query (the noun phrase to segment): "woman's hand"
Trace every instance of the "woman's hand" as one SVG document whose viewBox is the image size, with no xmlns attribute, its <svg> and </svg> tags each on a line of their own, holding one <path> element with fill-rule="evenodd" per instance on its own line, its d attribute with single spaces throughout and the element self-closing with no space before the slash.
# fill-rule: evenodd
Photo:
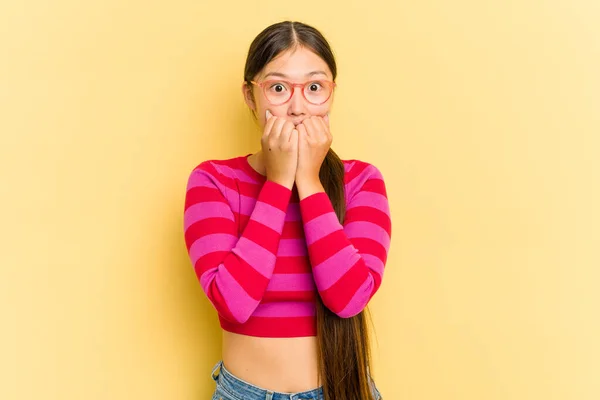
<svg viewBox="0 0 600 400">
<path fill-rule="evenodd" d="M 332 142 L 332 137 L 329 126 L 329 119 L 328 114 L 323 117 L 317 116 L 312 116 L 303 120 L 303 122 L 296 126 L 298 133 L 298 163 L 296 173 L 296 185 L 305 181 L 309 181 L 315 183 L 320 183 L 319 177 L 319 173 L 322 163 L 328 152 Z"/>
<path fill-rule="evenodd" d="M 266 115 L 267 120 L 261 140 L 262 151 L 267 175 L 267 179 L 291 189 L 293 188 L 298 159 L 298 132 L 293 123 L 284 118 L 273 116 L 268 109 Z"/>
</svg>

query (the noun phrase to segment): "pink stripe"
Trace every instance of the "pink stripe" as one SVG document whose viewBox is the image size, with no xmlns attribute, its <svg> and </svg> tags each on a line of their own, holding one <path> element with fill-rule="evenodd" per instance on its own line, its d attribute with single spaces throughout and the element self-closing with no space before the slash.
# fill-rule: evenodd
<svg viewBox="0 0 600 400">
<path fill-rule="evenodd" d="M 263 303 L 258 306 L 252 316 L 263 317 L 295 317 L 312 316 L 316 315 L 316 310 L 315 303 L 309 302 L 283 302 L 279 303 Z"/>
<path fill-rule="evenodd" d="M 269 204 L 261 202 L 256 202 L 252 216 L 253 220 L 262 224 L 272 229 L 277 232 L 280 232 L 282 227 L 282 221 L 285 217 L 285 213 L 281 210 Z"/>
<path fill-rule="evenodd" d="M 344 168 L 345 172 L 349 172 L 353 166 L 354 166 L 356 162 L 354 161 L 349 161 L 343 160 L 344 166 Z"/>
<path fill-rule="evenodd" d="M 348 207 L 348 210 L 358 206 L 366 206 L 377 209 L 389 215 L 389 205 L 388 201 L 384 195 L 378 193 L 365 191 L 361 191 L 353 197 Z"/>
<path fill-rule="evenodd" d="M 235 245 L 238 240 L 236 236 L 224 233 L 217 233 L 203 236 L 197 239 L 190 247 L 189 255 L 193 265 L 203 256 L 210 253 L 218 251 L 225 251 L 229 252 Z"/>
<path fill-rule="evenodd" d="M 257 204 L 269 204 L 258 202 L 256 198 L 240 194 L 237 190 L 227 187 L 223 185 L 219 185 L 219 189 L 223 192 L 224 197 L 228 199 L 230 210 L 245 216 L 249 216 L 253 214 L 254 209 Z M 298 203 L 290 203 L 286 212 L 285 221 L 301 221 L 301 216 L 300 209 Z M 205 185 L 203 186 L 215 187 L 211 185 Z"/>
<path fill-rule="evenodd" d="M 233 250 L 231 251 L 250 265 L 257 271 L 267 278 L 272 274 L 274 267 L 276 256 L 266 249 L 258 244 L 242 236 Z"/>
<path fill-rule="evenodd" d="M 391 239 L 387 231 L 378 225 L 367 221 L 356 221 L 347 224 L 344 228 L 344 232 L 345 232 L 348 238 L 368 238 L 374 240 L 378 242 L 387 249 L 389 248 Z"/>
<path fill-rule="evenodd" d="M 362 257 L 365 263 L 369 269 L 377 273 L 382 277 L 383 277 L 384 270 L 385 266 L 382 260 L 379 258 L 371 254 L 362 254 Z"/>
<path fill-rule="evenodd" d="M 252 184 L 258 184 L 258 182 L 247 174 L 246 172 L 242 170 L 236 169 L 237 177 L 235 178 L 242 182 Z"/>
<path fill-rule="evenodd" d="M 214 187 L 218 184 L 212 182 L 217 180 L 211 176 L 208 172 L 201 170 L 194 170 L 189 177 L 187 183 L 186 190 L 190 190 L 191 188 L 198 187 Z"/>
<path fill-rule="evenodd" d="M 370 179 L 382 179 L 381 172 L 372 164 L 367 166 L 357 175 L 350 181 L 346 183 L 346 187 L 348 188 L 351 193 L 358 191 L 364 184 L 366 182 Z"/>
<path fill-rule="evenodd" d="M 357 193 L 360 189 L 366 180 L 364 176 L 362 174 L 355 177 L 350 181 L 345 184 L 345 190 L 348 195 L 352 195 Z M 364 170 L 363 173 L 364 175 Z"/>
<path fill-rule="evenodd" d="M 233 209 L 241 215 L 248 216 L 250 216 L 257 202 L 257 199 L 252 197 L 247 196 L 236 193 L 236 195 L 240 196 L 240 202 L 241 209 L 238 210 L 238 204 L 234 204 L 232 208 Z"/>
<path fill-rule="evenodd" d="M 341 278 L 349 269 L 353 267 L 356 262 L 360 261 L 360 256 L 354 246 L 348 245 L 330 257 L 328 259 L 313 267 L 313 273 L 316 285 L 320 291 L 327 290 Z"/>
<path fill-rule="evenodd" d="M 224 299 L 226 304 L 234 317 L 239 322 L 244 321 L 249 317 L 259 302 L 251 297 L 239 284 L 232 276 L 224 265 L 219 265 L 217 275 L 217 269 L 212 269 L 204 273 L 201 277 L 200 281 L 203 288 L 207 295 L 211 293 L 209 286 L 211 281 L 214 279 L 214 284 Z"/>
<path fill-rule="evenodd" d="M 294 256 L 308 256 L 308 250 L 305 241 L 301 239 L 281 239 L 279 245 L 277 256 L 289 257 Z"/>
<path fill-rule="evenodd" d="M 188 181 L 187 190 L 196 187 L 201 187 L 216 188 L 222 192 L 224 197 L 230 202 L 230 209 L 235 212 L 239 212 L 237 199 L 241 196 L 243 209 L 241 214 L 250 215 L 254 207 L 256 200 L 256 198 L 240 195 L 236 188 L 231 188 L 214 178 L 208 173 L 197 169 L 190 177 Z M 235 201 L 230 201 L 230 199 L 235 199 Z"/>
<path fill-rule="evenodd" d="M 245 182 L 255 183 L 256 181 L 250 178 L 243 170 L 225 165 L 223 164 L 213 163 L 214 168 L 221 174 L 226 177 L 232 179 L 237 179 L 247 181 Z M 240 176 L 244 176 L 246 179 L 240 179 Z"/>
<path fill-rule="evenodd" d="M 267 287 L 267 291 L 312 291 L 316 289 L 312 273 L 282 274 L 277 273 L 272 275 L 271 279 Z"/>
<path fill-rule="evenodd" d="M 370 298 L 373 288 L 374 283 L 373 279 L 370 275 L 361 285 L 351 299 L 344 309 L 337 314 L 341 317 L 346 318 L 358 314 L 367 304 Z"/>
<path fill-rule="evenodd" d="M 227 219 L 231 221 L 235 221 L 233 215 L 228 205 L 222 202 L 204 202 L 200 203 L 197 203 L 189 207 L 184 213 L 184 231 L 188 229 L 190 225 L 201 220 L 213 217 L 218 217 Z"/>
<path fill-rule="evenodd" d="M 234 191 L 230 189 L 225 189 L 231 193 L 232 198 L 237 198 L 237 195 L 241 197 L 239 202 L 235 201 L 232 203 L 231 208 L 234 212 L 239 212 L 241 215 L 250 216 L 254 210 L 255 205 L 260 203 L 255 200 L 255 198 L 247 196 L 242 195 L 240 196 L 238 192 L 234 192 Z M 288 207 L 287 212 L 285 216 L 285 221 L 301 221 L 300 210 L 297 203 L 290 203 Z M 238 203 L 242 204 L 241 205 L 241 210 L 238 210 Z"/>
<path fill-rule="evenodd" d="M 238 199 L 240 195 L 237 189 L 233 189 L 220 183 L 218 185 L 218 190 L 220 190 L 227 201 L 229 207 L 232 212 L 238 212 L 238 208 L 239 203 Z"/>
<path fill-rule="evenodd" d="M 313 219 L 306 223 L 304 228 L 305 234 L 306 244 L 310 246 L 311 244 L 328 235 L 343 228 L 339 221 L 335 212 L 329 212 Z"/>
</svg>

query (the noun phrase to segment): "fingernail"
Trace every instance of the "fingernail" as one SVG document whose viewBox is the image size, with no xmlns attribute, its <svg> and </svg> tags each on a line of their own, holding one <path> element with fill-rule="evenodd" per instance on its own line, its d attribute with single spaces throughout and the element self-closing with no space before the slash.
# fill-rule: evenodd
<svg viewBox="0 0 600 400">
<path fill-rule="evenodd" d="M 271 113 L 267 108 L 266 113 L 266 117 L 267 119 L 271 117 L 272 115 Z"/>
</svg>

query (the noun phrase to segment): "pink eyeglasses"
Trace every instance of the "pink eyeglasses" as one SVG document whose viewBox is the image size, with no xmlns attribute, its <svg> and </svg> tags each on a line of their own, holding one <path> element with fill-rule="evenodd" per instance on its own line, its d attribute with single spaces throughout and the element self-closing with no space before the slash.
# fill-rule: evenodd
<svg viewBox="0 0 600 400">
<path fill-rule="evenodd" d="M 320 105 L 326 102 L 331 96 L 337 83 L 326 80 L 313 80 L 302 83 L 294 83 L 283 80 L 267 80 L 259 83 L 254 81 L 249 82 L 262 88 L 266 98 L 271 105 L 280 105 L 285 103 L 291 99 L 296 87 L 302 88 L 303 97 L 310 103 L 314 105 Z"/>
</svg>

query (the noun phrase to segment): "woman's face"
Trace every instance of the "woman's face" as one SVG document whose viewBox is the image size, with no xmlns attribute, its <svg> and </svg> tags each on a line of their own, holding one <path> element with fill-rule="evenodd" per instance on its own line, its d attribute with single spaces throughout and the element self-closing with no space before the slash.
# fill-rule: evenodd
<svg viewBox="0 0 600 400">
<path fill-rule="evenodd" d="M 317 55 L 304 47 L 299 47 L 294 50 L 289 50 L 281 54 L 265 66 L 261 72 L 254 77 L 254 81 L 260 83 L 266 80 L 285 80 L 295 83 L 304 83 L 314 80 L 325 80 L 332 81 L 332 74 L 326 63 Z M 300 87 L 295 88 L 293 96 L 285 104 L 271 105 L 265 96 L 263 89 L 256 85 L 250 84 L 251 88 L 245 83 L 242 87 L 246 103 L 256 113 L 261 129 L 266 125 L 266 110 L 270 111 L 274 116 L 283 117 L 297 125 L 307 118 L 313 116 L 319 116 L 323 117 L 328 114 L 333 100 L 333 94 L 324 104 L 316 105 L 311 103 L 304 97 Z M 273 90 L 283 90 L 280 86 Z"/>
</svg>

